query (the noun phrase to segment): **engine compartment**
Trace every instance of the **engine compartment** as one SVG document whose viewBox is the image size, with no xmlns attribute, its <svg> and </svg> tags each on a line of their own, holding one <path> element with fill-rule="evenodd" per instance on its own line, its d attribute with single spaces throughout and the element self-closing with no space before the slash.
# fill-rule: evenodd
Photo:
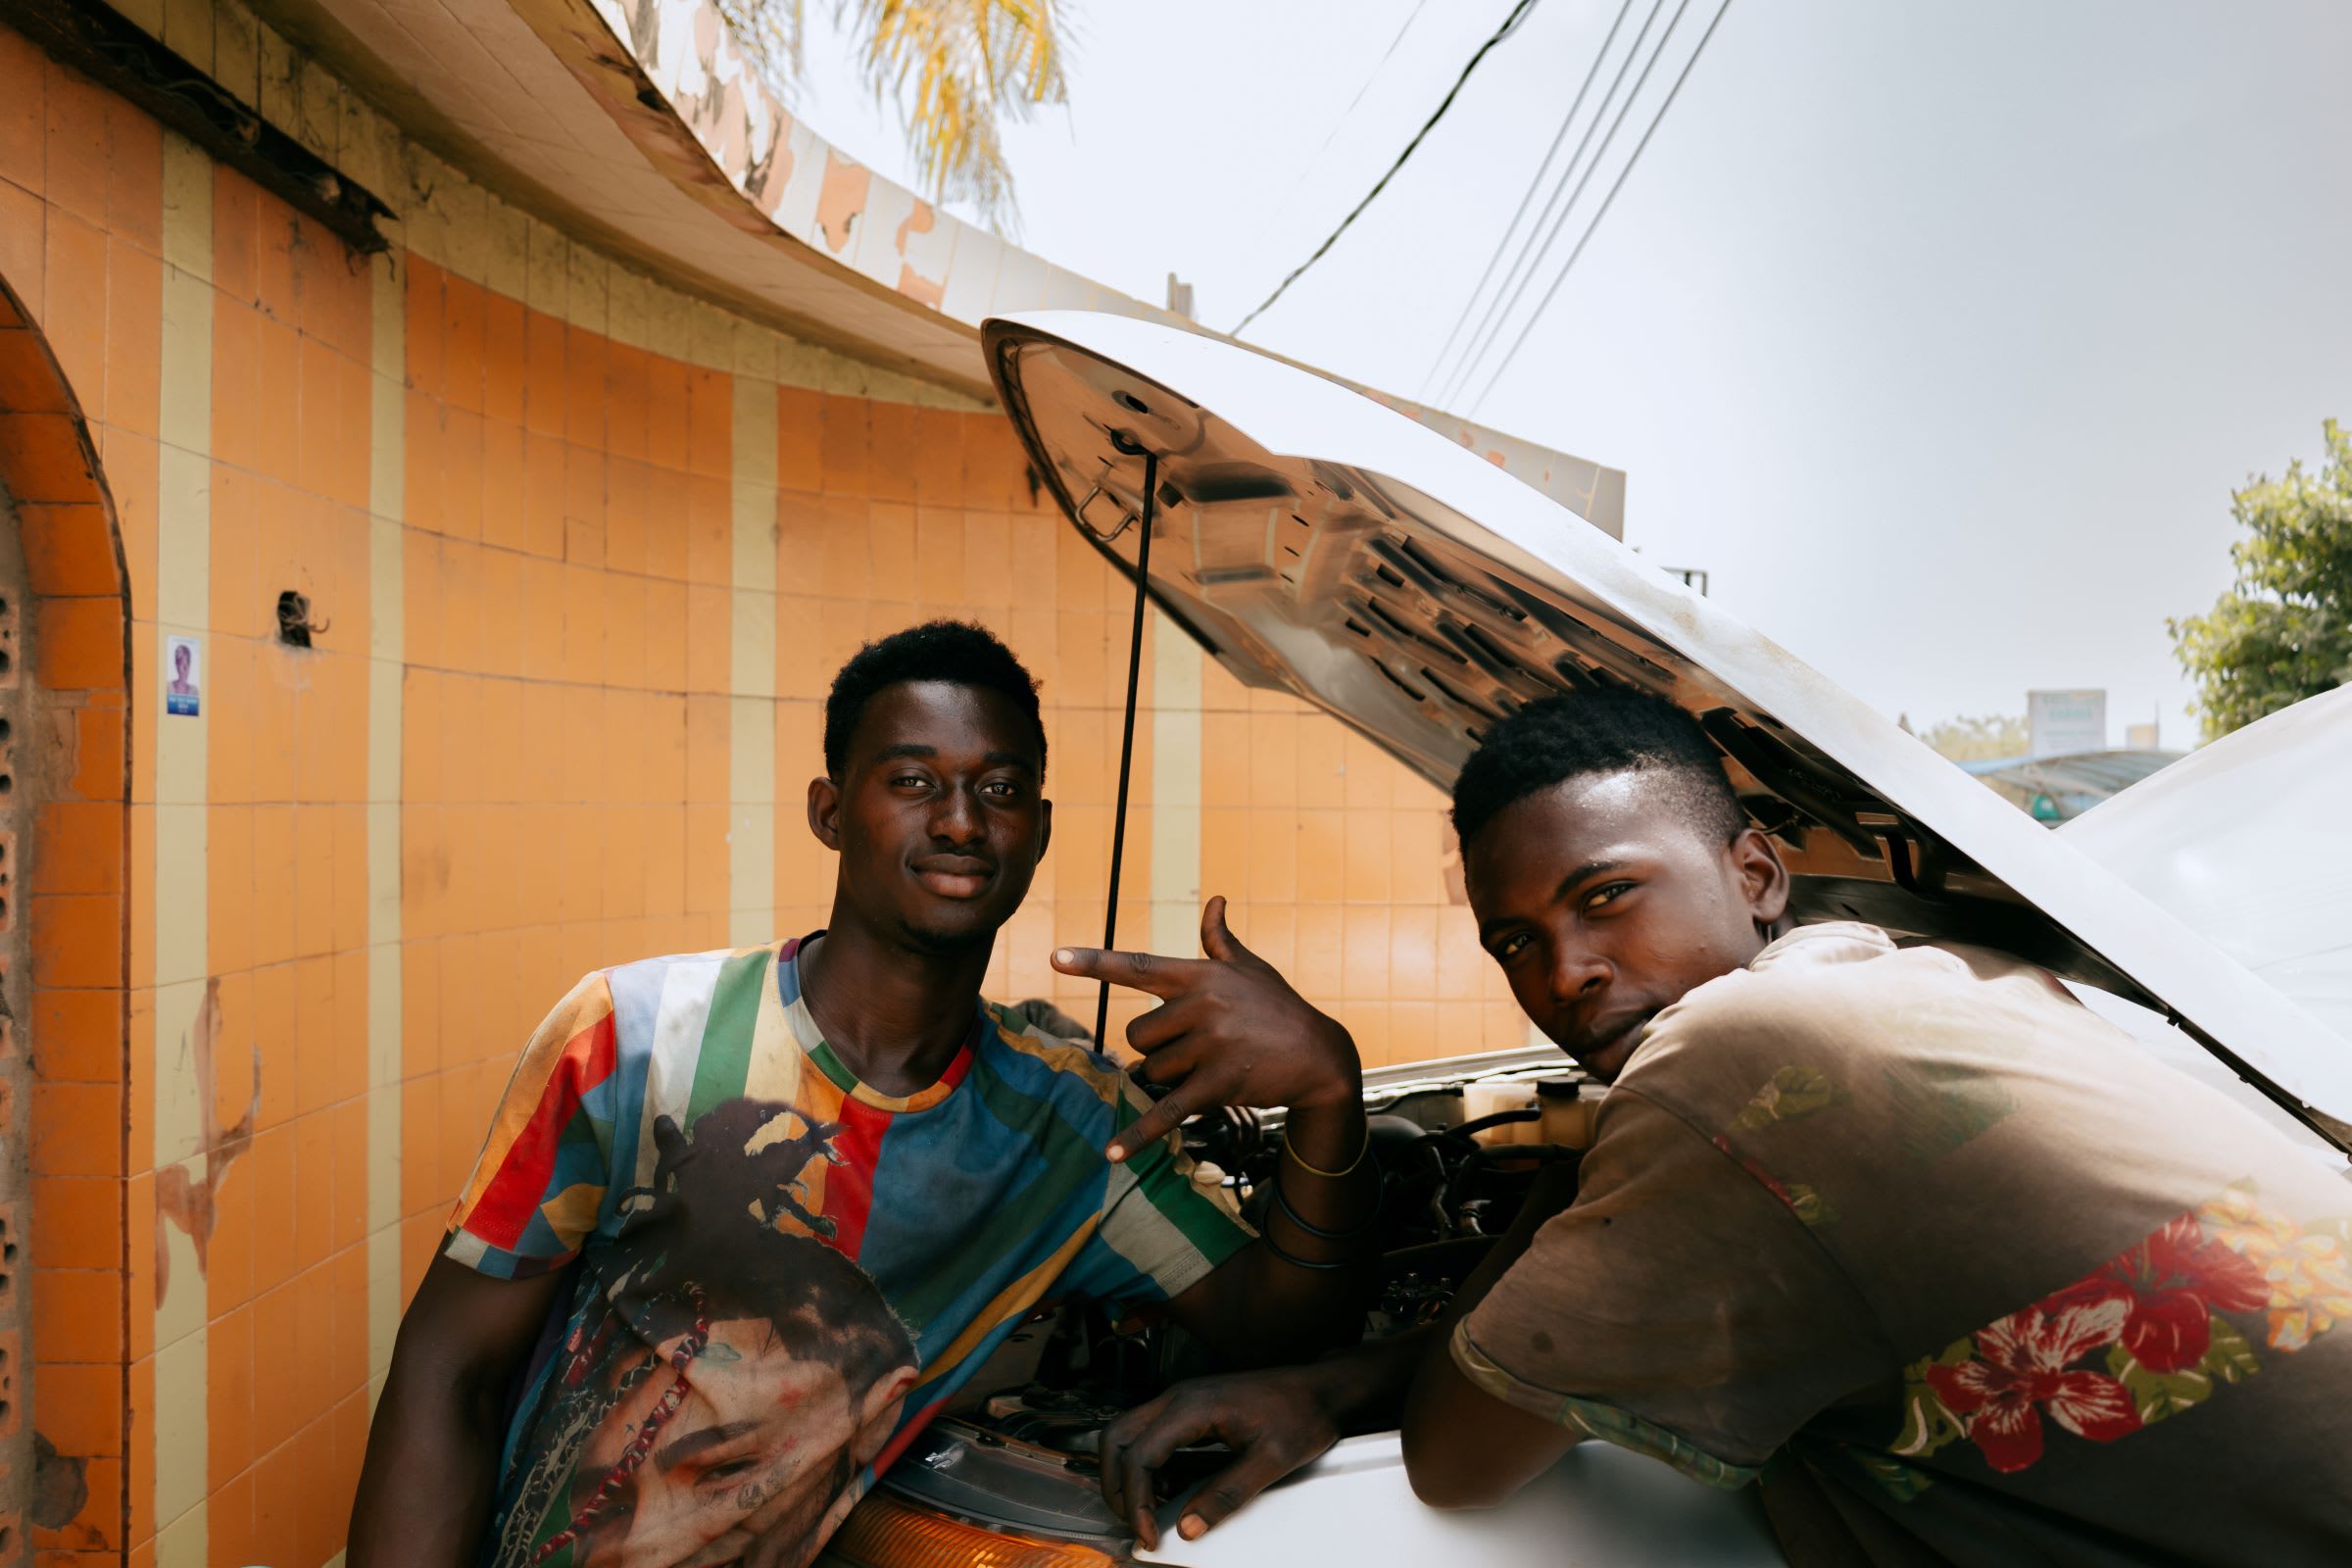
<svg viewBox="0 0 2352 1568">
<path fill-rule="evenodd" d="M 936 1418 L 877 1485 L 900 1500 L 985 1528 L 1084 1543 L 1118 1553 L 1131 1535 L 1101 1501 L 1097 1456 L 1103 1424 L 1186 1378 L 1220 1370 L 1205 1349 L 1174 1322 L 1154 1313 L 1116 1321 L 1097 1302 L 1069 1302 L 1041 1309 L 979 1370 L 955 1407 Z M 1580 1158 L 1593 1101 L 1586 1085 L 1555 1052 L 1505 1053 L 1444 1076 L 1389 1074 L 1366 1087 L 1373 1153 L 1386 1177 L 1379 1222 L 1383 1270 L 1362 1329 L 1365 1340 L 1385 1339 L 1436 1318 L 1517 1214 L 1540 1174 Z M 1262 1227 L 1283 1147 L 1281 1117 L 1227 1107 L 1187 1124 L 1184 1138 L 1200 1179 L 1226 1185 L 1252 1225 Z M 1204 1448 L 1180 1453 L 1161 1478 L 1171 1495 L 1219 1466 L 1222 1450 Z"/>
</svg>

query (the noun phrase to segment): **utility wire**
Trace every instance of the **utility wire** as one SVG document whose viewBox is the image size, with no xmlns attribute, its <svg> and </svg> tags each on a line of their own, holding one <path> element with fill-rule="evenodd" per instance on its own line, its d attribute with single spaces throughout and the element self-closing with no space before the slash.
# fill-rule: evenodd
<svg viewBox="0 0 2352 1568">
<path fill-rule="evenodd" d="M 1523 254 L 1504 286 L 1508 298 L 1499 293 L 1487 310 L 1468 349 L 1444 387 L 1440 398 L 1448 401 L 1464 390 L 1545 262 L 1585 190 L 1632 111 L 1648 76 L 1663 54 L 1690 1 L 1680 0 L 1667 26 L 1625 96 L 1572 189 L 1568 190 L 1533 257 Z M 1665 0 L 1657 0 L 1587 132 L 1588 142 L 1615 95 Z"/>
<path fill-rule="evenodd" d="M 1321 259 L 1397 173 L 1431 130 L 1446 113 L 1481 60 L 1515 29 L 1536 0 L 1518 0 L 1504 22 L 1473 54 L 1440 104 L 1376 183 L 1306 260 L 1285 276 L 1269 296 L 1244 318 L 1231 331 L 1235 337 L 1273 305 L 1298 277 Z"/>
<path fill-rule="evenodd" d="M 1630 71 L 1642 60 L 1642 47 L 1664 7 L 1666 0 L 1652 0 L 1648 10 L 1564 166 L 1535 221 L 1522 238 L 1499 281 L 1458 349 L 1450 369 L 1434 368 L 1435 403 L 1446 404 L 1475 371 L 1499 319 L 1505 318 L 1525 293 L 1527 278 L 1553 242 L 1615 130 L 1630 107 L 1631 96 L 1619 107 L 1615 121 L 1609 118 Z M 1608 121 L 1607 134 L 1595 147 L 1594 138 L 1603 132 L 1603 122 Z"/>
<path fill-rule="evenodd" d="M 1309 158 L 1302 163 L 1290 188 L 1286 191 L 1278 209 L 1287 209 L 1305 183 L 1307 176 L 1330 147 L 1393 57 L 1426 6 L 1428 0 L 1415 0 L 1414 6 L 1381 57 L 1365 77 L 1354 96 L 1335 122 L 1323 141 Z"/>
<path fill-rule="evenodd" d="M 1724 0 L 1674 82 L 1660 108 L 1602 201 L 1600 207 L 1547 289 L 1528 323 L 1530 331 L 1525 331 L 1515 340 L 1469 407 L 1474 411 L 1491 393 L 1555 297 L 1645 148 L 1734 0 Z"/>
<path fill-rule="evenodd" d="M 1624 0 L 1576 96 L 1497 243 L 1421 383 L 1418 396 L 1425 401 L 1505 253 L 1510 249 L 1511 241 L 1567 136 L 1624 21 L 1629 14 L 1634 0 Z M 1582 151 L 1573 155 L 1554 186 L 1554 198 Z M 1539 227 L 1550 211 L 1548 200 L 1544 214 L 1536 219 Z"/>
</svg>

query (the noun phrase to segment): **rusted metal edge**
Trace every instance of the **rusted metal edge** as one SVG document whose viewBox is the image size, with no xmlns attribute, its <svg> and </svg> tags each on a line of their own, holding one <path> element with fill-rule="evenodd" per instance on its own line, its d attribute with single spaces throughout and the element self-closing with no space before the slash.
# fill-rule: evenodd
<svg viewBox="0 0 2352 1568">
<path fill-rule="evenodd" d="M 118 13 L 94 0 L 0 0 L 0 18 L 51 54 L 158 119 L 325 226 L 359 255 L 373 255 L 390 249 L 374 220 L 395 215 L 381 200 L 234 98 L 224 87 Z"/>
</svg>

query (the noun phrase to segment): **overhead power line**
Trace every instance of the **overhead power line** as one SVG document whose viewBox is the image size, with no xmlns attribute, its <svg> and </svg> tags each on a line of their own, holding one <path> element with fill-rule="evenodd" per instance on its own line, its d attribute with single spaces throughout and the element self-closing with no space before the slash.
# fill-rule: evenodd
<svg viewBox="0 0 2352 1568">
<path fill-rule="evenodd" d="M 1550 220 L 1539 247 L 1531 245 L 1533 257 L 1523 253 L 1501 291 L 1490 304 L 1464 355 L 1440 393 L 1441 402 L 1448 402 L 1466 388 L 1544 266 L 1585 191 L 1633 110 L 1652 71 L 1662 57 L 1691 0 L 1680 0 L 1656 45 L 1642 66 L 1564 200 L 1545 208 Z M 1665 0 L 1656 1 L 1587 131 L 1585 140 L 1589 143 L 1634 62 Z"/>
<path fill-rule="evenodd" d="M 1419 391 L 1423 402 L 1446 361 L 1511 241 L 1567 136 L 1624 21 L 1629 14 L 1634 0 L 1624 0 L 1550 145 L 1531 176 L 1529 184 L 1480 276 L 1436 356 Z M 1549 214 L 1548 202 L 1544 213 L 1536 220 L 1539 226 Z M 1565 183 L 1565 170 L 1553 192 Z M 1577 157 L 1572 154 L 1568 168 L 1572 169 Z"/>
<path fill-rule="evenodd" d="M 1320 260 L 1396 175 L 1434 126 L 1443 119 L 1481 61 L 1492 50 L 1512 33 L 1536 0 L 1518 0 L 1511 12 L 1471 57 L 1440 104 L 1367 194 L 1347 215 L 1306 260 L 1285 276 L 1269 296 L 1244 318 L 1231 331 L 1237 336 L 1283 295 L 1290 285 Z"/>
<path fill-rule="evenodd" d="M 1604 197 L 1602 203 L 1531 316 L 1527 327 L 1512 344 L 1468 408 L 1473 412 L 1489 396 L 1552 302 L 1646 147 L 1734 0 L 1724 0 L 1676 78 L 1657 113 Z"/>
<path fill-rule="evenodd" d="M 1325 138 L 1312 155 L 1300 165 L 1298 174 L 1284 196 L 1280 208 L 1287 209 L 1305 182 L 1308 175 L 1331 146 L 1394 56 L 1427 5 L 1427 0 L 1415 0 L 1415 4 L 1382 55 L 1365 77 L 1353 97 L 1333 123 Z"/>
</svg>

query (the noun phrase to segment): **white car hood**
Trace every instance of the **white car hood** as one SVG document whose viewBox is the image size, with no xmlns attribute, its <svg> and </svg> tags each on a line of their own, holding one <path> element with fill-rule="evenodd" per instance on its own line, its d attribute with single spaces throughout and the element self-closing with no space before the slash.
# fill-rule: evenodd
<svg viewBox="0 0 2352 1568">
<path fill-rule="evenodd" d="M 1752 815 L 1780 836 L 1803 916 L 1859 918 L 1912 934 L 1993 945 L 2163 1012 L 2322 1136 L 2352 1148 L 2352 1052 L 2290 1000 L 1835 684 L 1554 503 L 1443 437 L 1347 388 L 1228 342 L 1114 316 L 1059 311 L 993 319 L 983 329 L 990 371 L 1041 475 L 1075 523 L 1132 576 L 1146 450 L 1158 455 L 1160 479 L 1150 588 L 1153 600 L 1246 684 L 1293 692 L 1340 717 L 1444 788 L 1495 717 L 1544 693 L 1608 682 L 1643 686 L 1690 709 L 1719 743 Z M 1924 628 L 1960 646 L 1966 632 Z"/>
</svg>

